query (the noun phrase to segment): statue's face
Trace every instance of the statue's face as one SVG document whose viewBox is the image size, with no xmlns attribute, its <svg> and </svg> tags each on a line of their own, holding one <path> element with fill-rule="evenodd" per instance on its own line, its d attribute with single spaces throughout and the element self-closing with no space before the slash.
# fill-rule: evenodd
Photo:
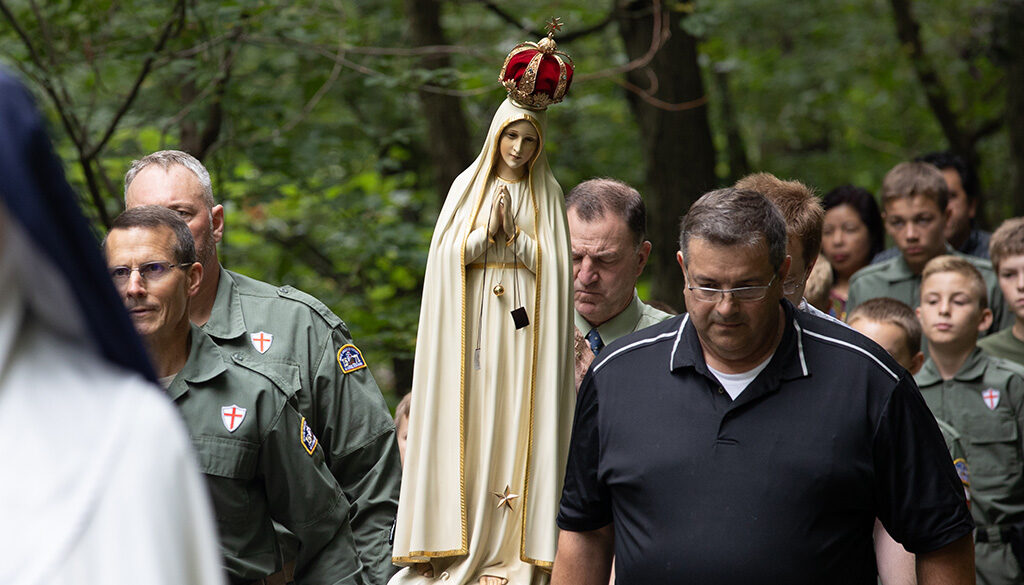
<svg viewBox="0 0 1024 585">
<path fill-rule="evenodd" d="M 522 176 L 539 147 L 539 137 L 532 123 L 526 120 L 520 120 L 509 125 L 503 130 L 499 142 L 499 175 L 508 178 L 518 178 Z"/>
</svg>

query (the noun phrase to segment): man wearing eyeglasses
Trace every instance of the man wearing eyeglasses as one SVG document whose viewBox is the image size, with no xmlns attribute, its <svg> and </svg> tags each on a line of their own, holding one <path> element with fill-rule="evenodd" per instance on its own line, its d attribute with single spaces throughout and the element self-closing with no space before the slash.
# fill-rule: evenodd
<svg viewBox="0 0 1024 585">
<path fill-rule="evenodd" d="M 349 503 L 327 467 L 324 453 L 307 421 L 289 402 L 297 387 L 297 375 L 280 377 L 243 352 L 223 353 L 203 331 L 189 322 L 189 309 L 204 274 L 188 227 L 174 212 L 159 206 L 142 206 L 127 211 L 115 219 L 103 245 L 111 277 L 145 343 L 159 379 L 178 408 L 189 429 L 201 472 L 205 474 L 216 514 L 225 568 L 233 583 L 282 584 L 286 583 L 273 522 L 280 522 L 301 541 L 295 569 L 296 582 L 362 584 L 361 568 L 348 519 Z"/>
<path fill-rule="evenodd" d="M 962 256 L 980 271 L 985 281 L 988 294 L 988 306 L 993 310 L 993 321 L 987 333 L 993 333 L 1014 323 L 1013 313 L 1007 309 L 992 266 L 988 260 L 959 253 L 947 243 L 944 231 L 951 213 L 948 204 L 950 194 L 946 180 L 938 168 L 926 162 L 903 162 L 889 171 L 883 180 L 881 194 L 886 230 L 893 239 L 900 253 L 896 257 L 861 269 L 852 276 L 846 308 L 848 315 L 860 304 L 873 298 L 885 297 L 894 298 L 915 309 L 920 303 L 921 272 L 929 260 L 943 254 Z"/>
<path fill-rule="evenodd" d="M 790 267 L 785 221 L 775 205 L 756 192 L 725 188 L 702 196 L 683 219 L 679 257 L 688 312 L 609 344 L 596 359 L 579 392 L 558 522 L 561 530 L 551 584 L 605 584 L 613 553 L 618 583 L 815 584 L 874 584 L 876 575 L 871 533 L 876 516 L 915 557 L 920 585 L 974 583 L 972 521 L 941 435 L 911 378 L 886 352 L 850 329 L 796 310 L 782 295 Z"/>
<path fill-rule="evenodd" d="M 185 152 L 164 149 L 133 162 L 125 177 L 125 208 L 160 204 L 180 215 L 192 231 L 204 276 L 190 308 L 192 322 L 203 329 L 218 346 L 231 353 L 242 352 L 285 379 L 294 376 L 297 369 L 300 385 L 294 396 L 298 411 L 306 416 L 316 435 L 321 438 L 330 468 L 351 503 L 351 521 L 367 584 L 384 585 L 397 568 L 391 563 L 390 533 L 396 514 L 402 473 L 393 419 L 369 368 L 344 322 L 319 300 L 290 286 L 275 286 L 223 268 L 216 250 L 226 228 L 224 208 L 215 202 L 210 175 L 201 162 Z M 284 556 L 294 559 L 294 541 L 283 534 Z"/>
</svg>

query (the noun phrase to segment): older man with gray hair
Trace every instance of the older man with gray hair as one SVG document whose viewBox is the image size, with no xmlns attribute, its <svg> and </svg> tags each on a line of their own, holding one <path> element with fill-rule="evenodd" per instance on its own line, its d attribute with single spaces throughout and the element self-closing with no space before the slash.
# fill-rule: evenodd
<svg viewBox="0 0 1024 585">
<path fill-rule="evenodd" d="M 872 527 L 877 516 L 895 538 L 916 555 L 917 572 L 921 585 L 973 583 L 972 523 L 958 479 L 938 429 L 909 374 L 881 349 L 850 329 L 796 310 L 782 296 L 788 269 L 786 223 L 777 208 L 759 193 L 727 188 L 703 195 L 683 218 L 678 255 L 688 313 L 624 337 L 606 347 L 589 371 L 579 391 L 558 525 L 562 528 L 551 584 L 606 584 L 613 552 L 618 583 L 815 584 L 875 584 Z"/>
<path fill-rule="evenodd" d="M 350 520 L 366 584 L 384 584 L 395 570 L 390 559 L 389 534 L 396 515 L 401 473 L 393 420 L 363 356 L 354 343 L 344 322 L 319 300 L 290 286 L 274 286 L 222 268 L 215 245 L 221 240 L 225 227 L 224 208 L 215 202 L 209 173 L 198 160 L 185 152 L 170 150 L 156 152 L 133 162 L 125 178 L 125 206 L 159 205 L 175 211 L 187 224 L 194 237 L 198 259 L 203 267 L 203 278 L 190 307 L 190 319 L 221 348 L 243 354 L 272 370 L 283 380 L 295 381 L 298 410 L 306 417 L 324 449 L 329 468 L 351 503 Z"/>
</svg>

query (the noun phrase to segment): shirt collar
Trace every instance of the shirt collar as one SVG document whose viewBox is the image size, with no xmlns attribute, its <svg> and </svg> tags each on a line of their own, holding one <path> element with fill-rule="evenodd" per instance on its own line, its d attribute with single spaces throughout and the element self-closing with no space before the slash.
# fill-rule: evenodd
<svg viewBox="0 0 1024 585">
<path fill-rule="evenodd" d="M 226 370 L 226 368 L 219 349 L 208 335 L 193 324 L 190 328 L 190 349 L 187 361 L 184 366 L 167 389 L 168 394 L 172 400 L 176 400 L 186 393 L 192 384 L 196 384 L 208 381 Z"/>
<path fill-rule="evenodd" d="M 247 330 L 245 324 L 241 306 L 240 296 L 235 282 L 230 273 L 223 268 L 219 266 L 219 279 L 217 291 L 209 319 L 202 329 L 208 334 L 218 339 L 233 339 L 244 334 Z"/>
<path fill-rule="evenodd" d="M 961 381 L 973 381 L 983 377 L 986 367 L 987 361 L 980 348 L 976 347 L 975 348 L 961 367 L 954 376 L 954 379 Z"/>
<path fill-rule="evenodd" d="M 781 381 L 794 379 L 810 375 L 810 371 L 804 349 L 804 337 L 802 328 L 798 322 L 796 310 L 790 302 L 784 299 L 780 302 L 784 312 L 784 329 L 782 337 L 768 366 L 762 373 L 769 389 L 776 389 Z M 674 371 L 682 368 L 691 367 L 701 374 L 711 376 L 703 356 L 703 350 L 694 325 L 687 315 L 679 324 L 670 360 L 670 370 Z"/>
<path fill-rule="evenodd" d="M 882 272 L 882 276 L 891 283 L 921 278 L 919 274 L 914 274 L 907 263 L 902 253 L 899 253 L 890 263 L 886 270 Z M 946 242 L 944 254 L 951 255 L 962 255 Z"/>
<path fill-rule="evenodd" d="M 634 331 L 642 316 L 642 308 L 635 288 L 632 300 L 621 312 L 597 327 L 601 339 L 606 346 L 616 339 Z M 577 328 L 585 336 L 593 327 L 579 312 L 574 310 L 574 321 Z"/>
<path fill-rule="evenodd" d="M 952 379 L 964 382 L 970 382 L 975 381 L 983 376 L 987 365 L 987 361 L 980 348 L 976 347 L 968 357 L 964 363 L 954 375 Z M 933 360 L 929 357 L 926 361 L 922 369 L 915 378 L 919 386 L 929 386 L 944 381 Z"/>
</svg>

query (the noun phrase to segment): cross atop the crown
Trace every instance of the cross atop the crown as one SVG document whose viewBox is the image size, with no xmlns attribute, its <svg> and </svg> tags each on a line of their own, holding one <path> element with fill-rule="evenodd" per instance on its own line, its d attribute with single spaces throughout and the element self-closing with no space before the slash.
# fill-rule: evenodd
<svg viewBox="0 0 1024 585">
<path fill-rule="evenodd" d="M 561 31 L 563 25 L 559 17 L 552 17 L 546 25 L 549 37 L 553 36 L 555 32 Z"/>
</svg>

